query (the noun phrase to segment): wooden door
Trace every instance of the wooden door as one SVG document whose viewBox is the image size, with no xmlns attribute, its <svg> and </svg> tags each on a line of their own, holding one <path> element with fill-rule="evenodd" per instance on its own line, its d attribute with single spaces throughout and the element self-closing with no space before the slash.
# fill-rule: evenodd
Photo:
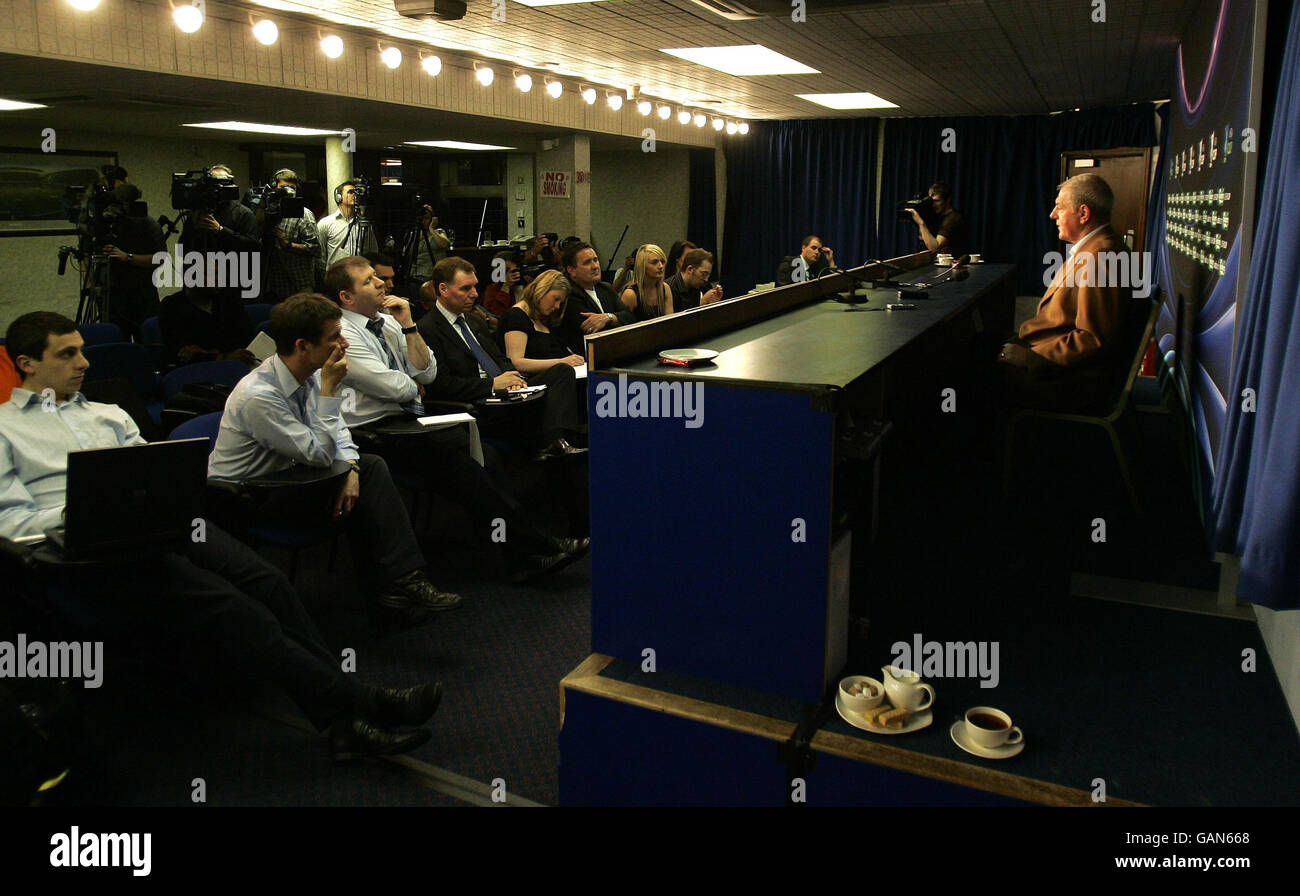
<svg viewBox="0 0 1300 896">
<path fill-rule="evenodd" d="M 1112 216 L 1112 228 L 1123 238 L 1128 230 L 1133 230 L 1132 249 L 1139 252 L 1145 250 L 1148 199 L 1150 190 L 1152 147 L 1132 147 L 1093 151 L 1081 150 L 1061 153 L 1061 180 L 1083 173 L 1095 173 L 1104 178 L 1115 193 L 1115 206 Z M 1059 249 L 1064 254 L 1064 243 Z"/>
</svg>

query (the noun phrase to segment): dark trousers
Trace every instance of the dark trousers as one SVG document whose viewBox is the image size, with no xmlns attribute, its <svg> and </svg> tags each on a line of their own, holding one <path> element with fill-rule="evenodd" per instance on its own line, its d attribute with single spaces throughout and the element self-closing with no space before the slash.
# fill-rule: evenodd
<svg viewBox="0 0 1300 896">
<path fill-rule="evenodd" d="M 502 545 L 508 553 L 550 553 L 550 540 L 528 517 L 516 501 L 503 491 L 469 453 L 469 437 L 467 427 L 456 426 L 429 432 L 395 435 L 381 435 L 360 427 L 353 427 L 354 438 L 366 439 L 367 448 L 390 458 L 395 468 L 424 478 L 434 491 L 462 507 L 470 518 L 476 532 L 483 541 L 489 540 L 498 526 L 497 519 L 504 521 L 506 541 Z"/>
<path fill-rule="evenodd" d="M 580 420 L 575 393 L 575 380 L 574 369 L 566 364 L 555 364 L 549 368 L 526 378 L 530 386 L 547 385 L 547 391 L 544 399 L 541 428 L 544 439 L 549 442 L 573 432 L 579 428 Z"/>
<path fill-rule="evenodd" d="M 373 454 L 361 454 L 359 459 L 360 471 L 360 496 L 345 524 L 352 555 L 359 572 L 369 577 L 376 588 L 382 589 L 396 579 L 425 567 L 426 562 L 418 544 L 405 506 L 383 458 Z"/>
<path fill-rule="evenodd" d="M 67 572 L 49 596 L 67 616 L 119 637 L 106 644 L 106 651 L 140 636 L 163 652 L 180 659 L 199 680 L 230 677 L 282 686 L 319 730 L 361 702 L 364 688 L 340 670 L 339 657 L 330 651 L 287 578 L 249 548 L 209 522 L 204 541 L 136 563 Z"/>
</svg>

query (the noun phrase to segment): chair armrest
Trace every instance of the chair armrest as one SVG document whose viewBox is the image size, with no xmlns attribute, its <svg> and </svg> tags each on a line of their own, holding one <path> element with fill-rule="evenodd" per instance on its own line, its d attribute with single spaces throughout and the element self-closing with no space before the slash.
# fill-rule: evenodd
<svg viewBox="0 0 1300 896">
<path fill-rule="evenodd" d="M 33 557 L 34 548 L 30 545 L 19 543 L 8 538 L 0 537 L 0 563 L 6 571 L 17 569 L 32 569 L 35 565 Z"/>
<path fill-rule="evenodd" d="M 433 399 L 424 399 L 422 403 L 428 416 L 443 414 L 462 413 L 477 414 L 476 404 L 449 400 Z"/>
</svg>

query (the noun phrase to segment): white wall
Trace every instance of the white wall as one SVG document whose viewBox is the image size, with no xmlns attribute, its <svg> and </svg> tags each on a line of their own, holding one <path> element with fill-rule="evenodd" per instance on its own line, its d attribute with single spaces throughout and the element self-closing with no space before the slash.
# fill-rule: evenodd
<svg viewBox="0 0 1300 896">
<path fill-rule="evenodd" d="M 1279 679 L 1293 719 L 1298 731 L 1300 731 L 1300 610 L 1276 611 L 1256 605 L 1255 610 L 1258 624 L 1272 663 Z"/>
<path fill-rule="evenodd" d="M 233 166 L 241 189 L 248 186 L 248 162 L 246 153 L 240 152 L 232 141 L 142 139 L 134 136 L 88 133 L 68 133 L 61 129 L 57 134 L 56 150 L 117 151 L 119 164 L 128 170 L 128 180 L 141 188 L 151 216 L 176 217 L 170 202 L 171 173 L 222 162 Z M 76 245 L 76 234 L 40 237 L 0 236 L 0 334 L 17 315 L 36 310 L 56 311 L 71 317 L 76 313 L 79 287 L 71 258 L 65 276 L 57 276 L 57 252 L 61 245 Z M 17 130 L 5 133 L 6 146 L 40 148 L 41 138 L 38 131 L 25 132 Z"/>
<path fill-rule="evenodd" d="M 647 243 L 658 244 L 667 253 L 673 242 L 687 237 L 689 182 L 689 151 L 685 149 L 661 148 L 656 152 L 592 152 L 592 222 L 593 242 L 605 267 L 620 267 L 622 260 L 610 257 L 625 225 L 631 226 L 618 254 L 624 257 L 637 246 Z"/>
</svg>

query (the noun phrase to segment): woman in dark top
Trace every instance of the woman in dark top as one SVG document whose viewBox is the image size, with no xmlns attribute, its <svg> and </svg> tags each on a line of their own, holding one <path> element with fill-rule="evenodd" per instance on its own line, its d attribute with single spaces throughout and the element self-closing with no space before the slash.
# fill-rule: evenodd
<svg viewBox="0 0 1300 896">
<path fill-rule="evenodd" d="M 568 364 L 577 368 L 585 362 L 582 357 L 572 353 L 552 331 L 562 320 L 570 286 L 569 281 L 559 271 L 545 270 L 525 290 L 520 301 L 500 316 L 499 327 L 505 353 L 520 372 L 529 375 L 543 371 L 557 364 Z"/>
<path fill-rule="evenodd" d="M 647 320 L 674 313 L 671 292 L 666 284 L 664 274 L 667 259 L 660 247 L 653 245 L 646 245 L 638 248 L 632 281 L 623 291 L 620 298 L 627 309 L 634 313 L 637 321 Z"/>
</svg>

